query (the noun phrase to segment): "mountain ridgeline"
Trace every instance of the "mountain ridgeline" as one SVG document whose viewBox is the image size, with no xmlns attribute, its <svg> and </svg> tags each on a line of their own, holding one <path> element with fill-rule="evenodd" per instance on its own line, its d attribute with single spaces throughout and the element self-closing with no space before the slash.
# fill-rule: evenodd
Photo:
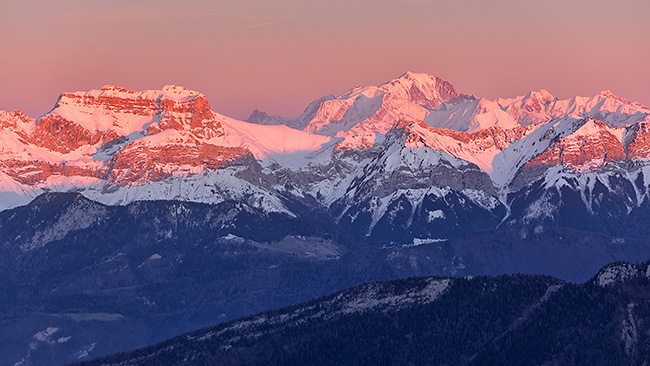
<svg viewBox="0 0 650 366">
<path fill-rule="evenodd" d="M 109 85 L 97 90 L 62 94 L 51 111 L 35 120 L 18 111 L 0 113 L 0 275 L 4 279 L 0 288 L 0 364 L 45 365 L 69 363 L 152 344 L 186 331 L 293 304 L 367 282 L 418 276 L 462 276 L 524 273 L 551 275 L 564 281 L 585 282 L 606 263 L 623 260 L 638 262 L 647 260 L 650 249 L 650 109 L 605 91 L 595 96 L 561 100 L 544 90 L 514 98 L 490 100 L 460 93 L 450 83 L 434 76 L 409 72 L 380 86 L 361 87 L 313 101 L 300 116 L 285 118 L 255 111 L 246 123 L 214 112 L 204 95 L 175 85 L 157 90 L 133 91 Z M 502 315 L 510 319 L 551 286 L 562 285 L 558 292 L 588 288 L 545 277 L 518 277 L 531 291 Z M 475 335 L 475 354 L 450 357 L 447 362 L 479 360 L 492 334 Z M 461 285 L 506 283 L 512 279 L 455 279 L 449 279 L 449 292 Z M 404 285 L 425 286 L 426 279 Z M 493 332 L 508 326 L 502 319 Z M 269 362 L 298 361 L 272 358 Z"/>
<path fill-rule="evenodd" d="M 111 206 L 146 200 L 176 200 L 214 204 L 233 200 L 267 212 L 275 212 L 294 217 L 317 210 L 359 241 L 375 245 L 412 243 L 421 239 L 443 239 L 502 226 L 526 224 L 556 225 L 620 236 L 646 237 L 649 229 L 643 224 L 650 215 L 650 171 L 649 108 L 604 91 L 594 97 L 559 100 L 545 90 L 510 99 L 488 100 L 458 93 L 451 84 L 432 75 L 409 73 L 378 87 L 358 87 L 340 95 L 324 97 L 310 104 L 302 115 L 287 119 L 256 112 L 249 119 L 257 124 L 235 120 L 212 111 L 204 95 L 176 86 L 138 92 L 107 85 L 100 90 L 62 94 L 53 110 L 34 121 L 20 112 L 0 112 L 0 138 L 4 143 L 0 152 L 0 184 L 1 210 L 23 205 L 44 192 L 78 192 L 91 199 Z"/>
</svg>

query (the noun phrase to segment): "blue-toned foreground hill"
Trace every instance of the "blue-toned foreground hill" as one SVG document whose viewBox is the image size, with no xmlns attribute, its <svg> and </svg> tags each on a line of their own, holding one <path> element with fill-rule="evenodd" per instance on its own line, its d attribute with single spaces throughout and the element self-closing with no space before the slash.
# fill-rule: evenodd
<svg viewBox="0 0 650 366">
<path fill-rule="evenodd" d="M 650 252 L 650 244 L 646 239 L 623 238 L 551 226 L 529 225 L 496 229 L 445 240 L 381 246 L 359 243 L 324 213 L 307 211 L 300 217 L 265 212 L 238 202 L 226 202 L 216 205 L 168 201 L 144 201 L 122 206 L 108 206 L 89 200 L 78 194 L 51 193 L 40 196 L 29 205 L 0 213 L 0 311 L 3 320 L 0 326 L 0 364 L 46 365 L 67 363 L 152 344 L 177 334 L 239 317 L 294 304 L 365 282 L 428 275 L 460 276 L 511 273 L 547 273 L 570 281 L 584 281 L 606 263 L 617 260 L 643 261 Z"/>
<path fill-rule="evenodd" d="M 546 276 L 521 275 L 459 278 L 423 277 L 365 284 L 295 306 L 240 319 L 182 335 L 150 347 L 85 363 L 81 365 L 125 366 L 130 365 L 347 365 L 351 364 L 450 365 L 647 365 L 650 354 L 650 280 L 647 273 L 648 264 L 637 266 L 621 262 L 607 265 L 591 280 L 583 284 L 571 284 Z"/>
</svg>

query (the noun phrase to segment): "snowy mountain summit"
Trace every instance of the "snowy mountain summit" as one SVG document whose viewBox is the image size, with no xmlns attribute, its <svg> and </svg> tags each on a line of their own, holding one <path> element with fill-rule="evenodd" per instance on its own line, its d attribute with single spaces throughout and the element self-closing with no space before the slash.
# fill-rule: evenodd
<svg viewBox="0 0 650 366">
<path fill-rule="evenodd" d="M 338 224 L 361 237 L 409 243 L 450 236 L 471 222 L 476 230 L 507 224 L 557 222 L 567 215 L 586 218 L 574 226 L 595 224 L 594 218 L 630 221 L 635 214 L 649 206 L 650 109 L 605 91 L 595 96 L 560 100 L 544 89 L 513 98 L 486 99 L 459 93 L 451 83 L 431 75 L 409 72 L 380 86 L 357 87 L 339 95 L 316 99 L 297 117 L 285 118 L 255 111 L 245 123 L 214 112 L 204 94 L 178 86 L 166 86 L 159 90 L 133 91 L 110 85 L 88 92 L 63 93 L 52 110 L 35 121 L 19 111 L 0 112 L 0 210 L 23 205 L 41 193 L 51 191 L 75 191 L 104 204 L 121 205 L 140 200 L 178 200 L 211 203 L 234 201 L 268 212 L 297 216 L 296 205 L 330 214 Z"/>
<path fill-rule="evenodd" d="M 422 120 L 430 114 L 432 110 L 448 102 L 472 99 L 470 96 L 459 94 L 450 83 L 432 75 L 407 72 L 398 78 L 378 86 L 356 87 L 336 96 L 331 95 L 316 100 L 309 105 L 301 115 L 291 118 L 284 118 L 277 116 L 270 116 L 257 110 L 248 118 L 249 122 L 264 124 L 282 124 L 308 132 L 328 136 L 342 137 L 356 146 L 371 146 L 377 134 L 384 134 L 400 120 Z"/>
<path fill-rule="evenodd" d="M 590 116 L 617 127 L 648 120 L 650 109 L 638 103 L 634 103 L 605 91 L 593 97 L 575 97 L 561 101 L 546 90 L 532 91 L 524 96 L 491 100 L 459 93 L 449 82 L 428 74 L 407 72 L 398 78 L 378 86 L 356 87 L 336 96 L 331 95 L 316 100 L 309 105 L 301 115 L 291 118 L 271 116 L 257 110 L 252 113 L 247 121 L 262 124 L 284 124 L 297 129 L 328 136 L 344 137 L 352 141 L 372 141 L 374 134 L 385 134 L 398 121 L 423 121 L 432 127 L 445 128 L 461 131 L 473 132 L 497 126 L 506 129 L 540 123 L 564 117 L 583 118 Z"/>
</svg>

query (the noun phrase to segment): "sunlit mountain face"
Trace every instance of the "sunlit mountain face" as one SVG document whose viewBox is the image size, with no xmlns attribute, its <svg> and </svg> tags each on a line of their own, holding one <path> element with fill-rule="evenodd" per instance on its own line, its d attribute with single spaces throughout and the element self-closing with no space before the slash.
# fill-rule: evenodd
<svg viewBox="0 0 650 366">
<path fill-rule="evenodd" d="M 291 202 L 297 202 L 327 213 L 361 239 L 383 237 L 386 241 L 443 238 L 466 232 L 468 223 L 476 230 L 512 224 L 555 223 L 572 209 L 591 219 L 569 225 L 583 230 L 590 220 L 631 221 L 646 204 L 649 148 L 646 139 L 650 109 L 605 91 L 591 98 L 579 97 L 561 100 L 544 90 L 519 97 L 490 100 L 460 93 L 448 82 L 431 75 L 410 72 L 379 86 L 357 87 L 337 96 L 328 96 L 312 102 L 299 117 L 284 118 L 255 111 L 246 123 L 212 111 L 204 94 L 176 86 L 138 92 L 108 85 L 99 90 L 62 94 L 53 110 L 34 121 L 18 111 L 2 113 L 1 190 L 3 210 L 25 204 L 43 192 L 78 192 L 91 199 L 111 206 L 144 200 L 176 200 L 214 204 L 228 200 L 244 202 L 264 211 L 299 216 Z M 592 226 L 616 235 L 628 232 L 600 222 Z M 392 233 L 375 233 L 378 223 Z"/>
<path fill-rule="evenodd" d="M 0 268 L 3 279 L 0 313 L 7 315 L 0 334 L 1 363 L 25 365 L 61 364 L 142 346 L 188 331 L 257 312 L 293 304 L 366 282 L 420 275 L 464 276 L 527 273 L 550 275 L 566 281 L 584 282 L 607 263 L 620 260 L 647 261 L 650 251 L 650 139 L 650 108 L 604 91 L 592 97 L 557 98 L 544 89 L 513 98 L 488 99 L 461 93 L 448 81 L 430 75 L 410 72 L 379 86 L 359 87 L 312 101 L 301 115 L 285 118 L 255 110 L 245 122 L 213 111 L 205 95 L 179 86 L 166 86 L 159 90 L 132 91 L 111 85 L 87 92 L 62 93 L 52 110 L 35 120 L 18 111 L 0 111 Z M 560 280 L 536 279 L 550 285 Z"/>
</svg>

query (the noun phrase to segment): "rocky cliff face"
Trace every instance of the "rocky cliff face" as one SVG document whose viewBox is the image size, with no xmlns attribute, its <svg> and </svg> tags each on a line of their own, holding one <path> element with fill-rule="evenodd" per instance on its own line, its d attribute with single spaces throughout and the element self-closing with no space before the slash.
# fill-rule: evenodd
<svg viewBox="0 0 650 366">
<path fill-rule="evenodd" d="M 379 86 L 357 87 L 337 96 L 328 96 L 312 102 L 301 115 L 291 118 L 283 118 L 256 111 L 249 117 L 248 121 L 263 124 L 283 124 L 313 133 L 344 138 L 346 146 L 367 147 L 369 141 L 374 142 L 375 134 L 383 134 L 401 120 L 411 121 L 422 120 L 431 126 L 473 132 L 496 126 L 507 129 L 519 126 L 537 125 L 556 119 L 567 117 L 582 119 L 591 116 L 615 128 L 650 120 L 650 108 L 614 95 L 606 90 L 592 97 L 575 97 L 561 101 L 546 90 L 532 91 L 526 95 L 513 98 L 500 98 L 492 100 L 470 96 L 457 92 L 451 83 L 431 75 L 408 72 L 398 78 Z"/>
<path fill-rule="evenodd" d="M 400 120 L 422 120 L 434 109 L 445 103 L 470 97 L 458 93 L 451 83 L 431 75 L 408 72 L 398 78 L 379 86 L 356 87 L 338 96 L 328 96 L 315 101 L 307 107 L 304 113 L 294 118 L 284 119 L 277 116 L 269 116 L 257 110 L 249 117 L 248 121 L 264 124 L 283 124 L 312 133 L 345 138 L 345 145 L 352 147 L 367 147 L 373 142 L 376 134 L 384 134 Z"/>
<path fill-rule="evenodd" d="M 109 142 L 119 136 L 113 132 L 97 130 L 91 131 L 72 121 L 57 115 L 46 115 L 38 120 L 35 131 L 30 137 L 31 142 L 35 145 L 53 151 L 65 154 L 76 150 L 81 147 L 101 143 Z"/>
<path fill-rule="evenodd" d="M 207 171 L 215 171 L 231 165 L 250 165 L 254 160 L 252 154 L 244 148 L 228 147 L 222 147 L 208 144 L 180 145 L 171 144 L 160 146 L 148 146 L 142 143 L 132 143 L 127 146 L 109 162 L 110 169 L 107 173 L 107 183 L 124 185 L 135 184 L 142 184 L 159 181 L 174 176 L 187 177 Z"/>
<path fill-rule="evenodd" d="M 127 136 L 133 132 L 144 131 L 153 134 L 169 129 L 189 132 L 201 138 L 210 138 L 223 135 L 222 128 L 216 120 L 208 102 L 204 95 L 178 86 L 165 86 L 161 91 L 150 91 L 136 92 L 113 86 L 105 86 L 100 90 L 92 90 L 88 92 L 66 93 L 62 94 L 51 112 L 35 121 L 36 127 L 31 137 L 33 143 L 47 149 L 63 153 L 68 153 L 86 145 L 103 145 L 117 138 Z"/>
<path fill-rule="evenodd" d="M 560 165 L 577 170 L 591 170 L 601 168 L 610 163 L 627 160 L 621 137 L 622 130 L 617 131 L 598 120 L 588 119 L 581 121 L 576 121 L 582 125 L 569 135 L 561 138 L 556 141 L 542 153 L 526 163 L 525 168 L 544 166 L 548 167 Z"/>
<path fill-rule="evenodd" d="M 256 122 L 291 126 L 266 126 L 234 120 L 212 111 L 205 95 L 176 86 L 165 86 L 162 90 L 132 91 L 112 86 L 90 91 L 62 94 L 53 110 L 36 121 L 17 111 L 0 113 L 0 165 L 0 196 L 5 197 L 6 208 L 25 203 L 44 191 L 76 191 L 107 204 L 124 204 L 137 200 L 171 199 L 213 203 L 241 199 L 259 208 L 296 216 L 295 203 L 334 215 L 336 222 L 366 240 L 408 241 L 453 236 L 468 229 L 479 230 L 510 223 L 554 222 L 578 209 L 584 217 L 603 215 L 624 221 L 644 210 L 650 189 L 648 122 L 650 109 L 605 92 L 593 97 L 560 100 L 544 90 L 516 98 L 491 100 L 462 95 L 447 81 L 425 74 L 408 73 L 377 87 L 358 87 L 338 96 L 326 96 L 311 103 L 302 115 L 292 119 L 272 118 L 259 111 L 253 116 Z"/>
<path fill-rule="evenodd" d="M 647 122 L 639 122 L 626 127 L 625 139 L 627 154 L 630 159 L 647 160 L 650 156 L 650 124 Z"/>
<path fill-rule="evenodd" d="M 37 120 L 33 120 L 18 111 L 0 114 L 4 144 L 0 156 L 4 174 L 35 194 L 57 187 L 76 190 L 92 187 L 103 190 L 111 186 L 141 185 L 150 182 L 157 182 L 174 176 L 185 177 L 217 170 L 236 163 L 253 159 L 251 152 L 239 146 L 225 146 L 212 144 L 208 140 L 221 138 L 225 133 L 219 115 L 213 113 L 205 95 L 176 86 L 165 86 L 162 90 L 136 92 L 113 86 L 106 86 L 99 90 L 62 94 L 52 111 Z"/>
<path fill-rule="evenodd" d="M 378 87 L 360 87 L 338 96 L 327 96 L 311 103 L 299 118 L 285 119 L 255 113 L 256 124 L 235 120 L 212 111 L 203 94 L 172 85 L 154 91 L 132 91 L 111 86 L 97 90 L 63 94 L 52 111 L 36 121 L 19 112 L 0 112 L 0 239 L 0 265 L 6 285 L 0 289 L 6 311 L 19 315 L 3 326 L 1 345 L 12 343 L 12 353 L 0 355 L 13 363 L 29 359 L 73 361 L 91 355 L 133 348 L 172 334 L 280 304 L 284 305 L 364 281 L 427 274 L 463 275 L 514 272 L 555 273 L 565 279 L 584 280 L 609 260 L 647 260 L 650 231 L 649 109 L 607 93 L 563 101 L 542 90 L 512 99 L 489 100 L 459 94 L 450 84 L 432 76 L 410 73 Z M 629 278 L 629 265 L 602 272 L 602 282 Z M 175 329 L 179 312 L 187 315 L 187 328 Z M 119 312 L 103 314 L 107 303 Z M 117 326 L 104 334 L 106 323 Z"/>
</svg>

